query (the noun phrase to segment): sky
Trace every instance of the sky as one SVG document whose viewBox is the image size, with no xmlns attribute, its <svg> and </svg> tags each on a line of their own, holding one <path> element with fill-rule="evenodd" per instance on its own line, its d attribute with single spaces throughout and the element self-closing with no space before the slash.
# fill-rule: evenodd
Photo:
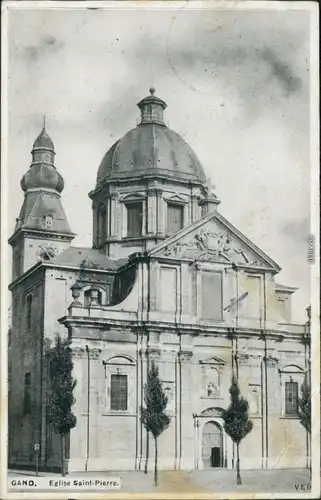
<svg viewBox="0 0 321 500">
<path fill-rule="evenodd" d="M 32 144 L 42 128 L 43 116 L 46 115 L 46 127 L 55 144 L 57 168 L 66 181 L 62 199 L 71 228 L 77 235 L 73 243 L 77 246 L 92 246 L 92 221 L 91 202 L 87 194 L 95 187 L 97 171 L 103 156 L 115 141 L 136 125 L 139 115 L 137 101 L 148 95 L 150 86 L 156 87 L 156 95 L 165 100 L 168 106 L 165 112 L 166 123 L 189 143 L 199 157 L 221 203 L 218 211 L 281 266 L 282 270 L 277 277 L 278 283 L 300 288 L 293 296 L 293 321 L 306 321 L 305 307 L 310 304 L 308 250 L 310 223 L 309 90 L 310 84 L 309 37 L 309 11 L 302 11 L 190 9 L 187 1 L 181 9 L 61 9 L 28 10 L 22 7 L 9 13 L 9 158 L 8 165 L 9 187 L 9 232 L 12 232 L 23 201 L 20 180 L 30 165 Z"/>
</svg>

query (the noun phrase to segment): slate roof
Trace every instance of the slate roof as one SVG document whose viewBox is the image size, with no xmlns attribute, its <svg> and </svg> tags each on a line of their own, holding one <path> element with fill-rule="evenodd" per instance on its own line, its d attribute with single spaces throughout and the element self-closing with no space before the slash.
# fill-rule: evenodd
<svg viewBox="0 0 321 500">
<path fill-rule="evenodd" d="M 96 249 L 80 247 L 69 247 L 69 248 L 50 261 L 51 263 L 59 265 L 63 265 L 87 268 L 110 270 L 116 270 L 120 267 L 127 262 L 127 259 L 122 259 L 114 260 L 109 258 L 103 253 L 100 250 Z"/>
<path fill-rule="evenodd" d="M 105 179 L 108 179 L 152 175 L 164 175 L 176 178 L 205 182 L 206 176 L 203 168 L 195 153 L 181 136 L 167 127 L 158 114 L 153 117 L 153 112 L 147 113 L 149 118 L 145 120 L 144 108 L 147 106 L 151 108 L 156 107 L 166 108 L 166 103 L 154 95 L 154 89 L 150 89 L 152 95 L 142 100 L 138 105 L 142 111 L 142 121 L 138 126 L 128 132 L 114 144 L 110 148 L 105 155 L 99 167 L 97 177 L 97 189 Z"/>
</svg>

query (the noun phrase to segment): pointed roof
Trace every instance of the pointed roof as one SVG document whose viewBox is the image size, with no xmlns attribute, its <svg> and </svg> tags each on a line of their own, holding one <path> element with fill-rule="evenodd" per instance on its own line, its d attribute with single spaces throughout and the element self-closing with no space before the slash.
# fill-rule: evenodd
<svg viewBox="0 0 321 500">
<path fill-rule="evenodd" d="M 66 215 L 59 196 L 40 191 L 32 191 L 26 196 L 18 218 L 15 231 L 20 228 L 29 229 L 37 229 L 43 231 L 48 231 L 48 227 L 46 225 L 46 216 L 52 216 L 52 224 L 49 231 L 60 233 L 72 234 Z"/>
<path fill-rule="evenodd" d="M 38 149 L 46 149 L 50 150 L 54 152 L 54 146 L 53 142 L 51 138 L 48 134 L 45 128 L 45 123 L 40 133 L 36 139 L 33 144 L 33 150 Z"/>
</svg>

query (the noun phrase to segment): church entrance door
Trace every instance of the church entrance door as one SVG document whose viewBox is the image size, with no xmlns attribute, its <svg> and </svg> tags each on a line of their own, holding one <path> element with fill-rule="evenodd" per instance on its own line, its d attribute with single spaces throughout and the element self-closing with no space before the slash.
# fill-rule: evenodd
<svg viewBox="0 0 321 500">
<path fill-rule="evenodd" d="M 220 426 L 215 422 L 210 421 L 206 423 L 203 428 L 202 439 L 202 452 L 203 468 L 205 469 L 215 467 L 223 467 L 223 447 L 222 430 Z"/>
</svg>

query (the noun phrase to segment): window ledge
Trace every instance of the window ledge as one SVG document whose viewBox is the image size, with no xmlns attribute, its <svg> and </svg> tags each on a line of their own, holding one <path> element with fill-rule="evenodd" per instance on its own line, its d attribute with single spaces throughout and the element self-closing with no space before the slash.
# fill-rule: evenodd
<svg viewBox="0 0 321 500">
<path fill-rule="evenodd" d="M 299 416 L 297 415 L 282 415 L 281 414 L 280 419 L 291 419 L 298 420 L 299 418 Z"/>
<path fill-rule="evenodd" d="M 201 396 L 201 399 L 217 400 L 223 400 L 225 399 L 221 396 Z"/>
<path fill-rule="evenodd" d="M 128 416 L 135 417 L 137 416 L 136 413 L 131 412 L 129 411 L 114 410 L 110 411 L 106 411 L 102 413 L 102 416 Z"/>
</svg>

